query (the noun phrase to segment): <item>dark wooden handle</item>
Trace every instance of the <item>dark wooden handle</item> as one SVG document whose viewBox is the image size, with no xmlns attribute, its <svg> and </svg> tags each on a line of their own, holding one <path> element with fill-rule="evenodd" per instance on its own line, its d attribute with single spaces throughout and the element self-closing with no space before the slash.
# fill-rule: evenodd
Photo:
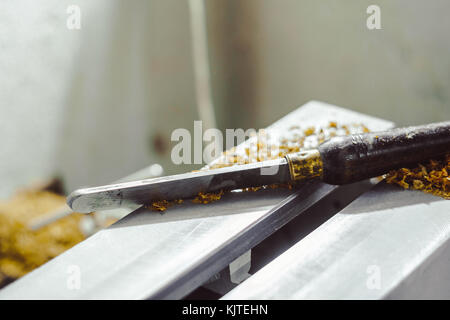
<svg viewBox="0 0 450 320">
<path fill-rule="evenodd" d="M 323 163 L 323 181 L 332 184 L 345 184 L 381 175 L 390 170 L 413 165 L 450 153 L 450 121 L 419 126 L 395 129 L 383 132 L 362 134 L 331 138 L 319 146 L 319 150 Z"/>
</svg>

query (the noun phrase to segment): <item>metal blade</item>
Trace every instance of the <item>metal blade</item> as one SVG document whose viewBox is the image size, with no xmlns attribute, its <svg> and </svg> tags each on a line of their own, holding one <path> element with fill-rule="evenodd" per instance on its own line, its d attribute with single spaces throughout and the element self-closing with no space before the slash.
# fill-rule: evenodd
<svg viewBox="0 0 450 320">
<path fill-rule="evenodd" d="M 130 205 L 143 205 L 159 200 L 171 200 L 195 197 L 200 192 L 216 192 L 222 190 L 232 190 L 255 186 L 268 185 L 276 183 L 285 183 L 290 181 L 290 173 L 286 158 L 278 159 L 211 170 L 194 172 L 158 178 L 148 179 L 90 188 L 79 189 L 70 194 L 67 201 L 68 205 L 76 212 L 87 213 L 94 211 L 110 209 Z"/>
</svg>

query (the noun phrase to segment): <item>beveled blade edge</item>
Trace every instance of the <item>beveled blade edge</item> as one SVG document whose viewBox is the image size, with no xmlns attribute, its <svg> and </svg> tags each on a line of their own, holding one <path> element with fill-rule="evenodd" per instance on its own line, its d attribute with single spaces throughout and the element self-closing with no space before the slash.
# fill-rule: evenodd
<svg viewBox="0 0 450 320">
<path fill-rule="evenodd" d="M 190 198 L 195 196 L 200 192 L 214 192 L 222 190 L 230 190 L 276 183 L 287 183 L 290 179 L 289 167 L 285 158 L 240 165 L 223 168 L 187 173 L 169 176 L 108 185 L 90 188 L 77 189 L 68 196 L 67 203 L 75 212 L 87 213 L 99 210 L 107 210 L 132 204 L 144 205 L 159 200 L 170 200 Z M 262 174 L 268 172 L 272 169 L 274 174 Z"/>
</svg>

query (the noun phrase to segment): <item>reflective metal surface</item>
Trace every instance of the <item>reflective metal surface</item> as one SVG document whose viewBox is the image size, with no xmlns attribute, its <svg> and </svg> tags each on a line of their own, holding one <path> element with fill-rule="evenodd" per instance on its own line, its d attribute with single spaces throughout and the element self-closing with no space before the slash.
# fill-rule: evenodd
<svg viewBox="0 0 450 320">
<path fill-rule="evenodd" d="M 226 195 L 219 201 L 204 205 L 187 202 L 170 208 L 163 215 L 144 209 L 138 209 L 112 226 L 95 234 L 86 240 L 0 291 L 0 298 L 19 299 L 25 298 L 38 299 L 56 298 L 61 299 L 119 298 L 130 299 L 159 298 L 182 298 L 265 238 L 315 203 L 339 187 L 318 183 L 305 185 L 294 190 L 280 188 L 253 192 L 234 192 Z M 292 125 L 326 125 L 331 121 L 342 123 L 364 123 L 370 130 L 382 130 L 391 127 L 392 123 L 318 102 L 310 102 L 269 127 L 268 131 L 275 137 L 282 134 Z M 73 285 L 74 279 L 79 281 L 79 287 Z"/>
<path fill-rule="evenodd" d="M 222 298 L 227 299 L 353 299 L 450 298 L 450 273 L 448 267 L 450 260 L 450 201 L 416 191 L 407 191 L 383 182 L 357 199 L 346 208 L 263 268 Z"/>
</svg>

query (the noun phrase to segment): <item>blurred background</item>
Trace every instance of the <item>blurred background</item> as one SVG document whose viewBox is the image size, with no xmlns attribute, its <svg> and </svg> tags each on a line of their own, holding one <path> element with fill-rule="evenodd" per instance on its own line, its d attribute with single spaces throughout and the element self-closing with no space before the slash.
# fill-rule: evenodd
<svg viewBox="0 0 450 320">
<path fill-rule="evenodd" d="M 151 0 L 12 0 L 0 2 L 0 198 L 7 198 L 19 188 L 50 177 L 61 177 L 67 192 L 82 186 L 108 183 L 153 163 L 161 164 L 167 174 L 193 169 L 173 165 L 169 156 L 173 145 L 169 137 L 175 128 L 193 129 L 193 121 L 201 119 L 220 128 L 262 128 L 310 100 L 319 100 L 394 121 L 399 125 L 416 124 L 450 119 L 450 44 L 448 40 L 450 3 L 446 0 L 424 1 L 417 0 L 377 1 L 351 0 L 229 0 L 225 1 Z M 381 9 L 381 30 L 368 30 L 366 7 L 376 3 Z M 80 29 L 67 28 L 68 8 L 77 5 L 81 12 Z"/>
</svg>

